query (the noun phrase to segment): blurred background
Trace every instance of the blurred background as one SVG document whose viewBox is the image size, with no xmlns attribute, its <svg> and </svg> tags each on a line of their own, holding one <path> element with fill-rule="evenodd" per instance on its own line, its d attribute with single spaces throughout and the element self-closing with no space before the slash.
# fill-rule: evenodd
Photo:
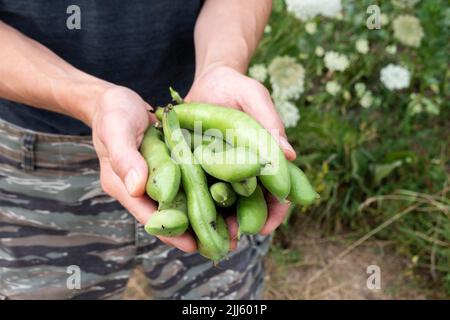
<svg viewBox="0 0 450 320">
<path fill-rule="evenodd" d="M 249 71 L 250 76 L 265 84 L 270 90 L 277 109 L 287 128 L 288 136 L 298 153 L 296 163 L 304 170 L 322 197 L 310 208 L 293 208 L 288 220 L 276 233 L 267 261 L 266 299 L 450 299 L 450 163 L 449 70 L 450 9 L 449 2 L 444 0 L 274 0 L 273 13 Z M 130 299 L 143 299 L 152 297 L 138 268 L 130 281 L 126 296 Z M 381 289 L 370 289 L 367 283 L 371 270 L 378 267 L 381 275 Z"/>
</svg>

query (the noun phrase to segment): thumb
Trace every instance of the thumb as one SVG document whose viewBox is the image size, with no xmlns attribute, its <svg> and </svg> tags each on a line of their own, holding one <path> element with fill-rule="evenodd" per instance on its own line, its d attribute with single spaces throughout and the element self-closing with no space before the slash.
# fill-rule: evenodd
<svg viewBox="0 0 450 320">
<path fill-rule="evenodd" d="M 141 196 L 144 192 L 148 174 L 147 164 L 139 152 L 138 149 L 144 133 L 138 133 L 138 129 L 129 124 L 124 125 L 124 121 L 119 118 L 117 122 L 110 118 L 108 123 L 102 135 L 104 137 L 103 142 L 108 152 L 111 167 L 124 184 L 129 194 L 134 197 Z"/>
<path fill-rule="evenodd" d="M 283 123 L 275 108 L 269 92 L 264 86 L 254 81 L 252 81 L 253 87 L 251 85 L 251 90 L 246 91 L 240 98 L 240 104 L 245 112 L 246 112 L 258 121 L 264 128 L 270 132 L 283 151 L 287 159 L 291 161 L 296 158 L 296 153 L 295 151 L 288 141 Z M 245 88 L 244 84 L 242 87 Z"/>
</svg>

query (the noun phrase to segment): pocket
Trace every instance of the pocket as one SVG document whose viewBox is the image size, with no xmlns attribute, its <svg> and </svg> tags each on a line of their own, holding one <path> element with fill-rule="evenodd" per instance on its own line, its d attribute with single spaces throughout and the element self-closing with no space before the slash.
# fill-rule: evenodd
<svg viewBox="0 0 450 320">
<path fill-rule="evenodd" d="M 86 199 L 106 196 L 101 189 L 99 179 L 99 164 L 90 136 L 73 136 L 43 133 L 22 128 L 0 119 L 0 191 L 3 192 L 3 197 L 15 198 L 23 203 L 32 202 L 40 202 L 48 200 L 69 205 Z M 46 204 L 51 208 L 51 204 Z"/>
<path fill-rule="evenodd" d="M 26 129 L 0 119 L 0 164 L 11 166 L 29 171 L 38 170 L 58 170 L 70 172 L 76 172 L 90 170 L 98 170 L 99 166 L 97 156 L 93 145 L 91 136 L 81 136 L 65 135 L 37 132 L 32 130 Z"/>
</svg>

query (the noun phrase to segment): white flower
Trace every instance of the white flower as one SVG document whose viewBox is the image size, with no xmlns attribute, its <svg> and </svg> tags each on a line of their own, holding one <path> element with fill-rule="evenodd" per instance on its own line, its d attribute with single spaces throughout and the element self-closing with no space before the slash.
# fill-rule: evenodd
<svg viewBox="0 0 450 320">
<path fill-rule="evenodd" d="M 280 100 L 298 99 L 304 90 L 304 81 L 305 71 L 302 65 L 296 62 L 295 58 L 288 56 L 275 57 L 268 67 L 268 71 L 273 91 L 273 97 Z"/>
<path fill-rule="evenodd" d="M 280 115 L 281 118 L 286 128 L 290 128 L 296 126 L 300 118 L 300 116 L 298 108 L 292 103 L 286 100 L 277 100 L 275 99 L 274 101 L 276 109 Z"/>
<path fill-rule="evenodd" d="M 317 16 L 322 15 L 328 17 L 336 17 L 342 9 L 341 0 L 286 0 L 286 6 L 288 11 L 295 15 L 298 19 L 303 20 L 308 20 Z"/>
<path fill-rule="evenodd" d="M 415 47 L 419 47 L 422 39 L 424 35 L 424 33 L 419 20 L 415 16 L 407 15 L 401 15 L 396 17 L 393 23 L 394 37 L 398 40 L 403 44 L 407 46 Z"/>
<path fill-rule="evenodd" d="M 359 102 L 362 107 L 364 108 L 368 108 L 372 105 L 373 101 L 373 96 L 371 91 L 366 91 L 362 97 Z"/>
<path fill-rule="evenodd" d="M 324 50 L 321 46 L 317 46 L 315 49 L 315 53 L 318 57 L 322 57 L 324 54 Z"/>
<path fill-rule="evenodd" d="M 313 18 L 318 15 L 320 14 L 320 6 L 317 5 L 318 1 L 314 0 L 286 0 L 286 7 L 288 12 L 290 12 L 295 15 L 298 19 L 303 20 L 307 20 Z"/>
<path fill-rule="evenodd" d="M 321 3 L 320 14 L 321 14 L 326 17 L 332 18 L 341 16 L 342 5 L 340 0 L 325 0 L 317 1 L 317 0 L 314 2 Z"/>
<path fill-rule="evenodd" d="M 317 26 L 315 22 L 310 22 L 312 21 L 305 23 L 305 29 L 308 34 L 315 34 L 317 30 Z"/>
<path fill-rule="evenodd" d="M 381 70 L 380 75 L 380 79 L 383 84 L 390 90 L 400 90 L 409 87 L 410 81 L 411 76 L 409 71 L 402 67 L 397 65 L 389 64 Z"/>
<path fill-rule="evenodd" d="M 256 64 L 258 65 L 254 65 L 250 68 L 249 69 L 249 76 L 256 80 L 260 81 L 258 82 L 263 82 L 266 80 L 267 76 L 267 69 L 265 65 L 261 64 Z"/>
<path fill-rule="evenodd" d="M 326 83 L 326 91 L 330 94 L 334 96 L 341 91 L 341 86 L 335 81 L 330 81 Z"/>
<path fill-rule="evenodd" d="M 397 49 L 396 45 L 390 45 L 386 47 L 385 51 L 389 54 L 393 55 L 396 54 L 397 50 Z"/>
<path fill-rule="evenodd" d="M 358 97 L 362 97 L 366 90 L 366 85 L 363 83 L 359 82 L 355 84 L 354 88 L 356 93 Z"/>
<path fill-rule="evenodd" d="M 327 68 L 332 71 L 343 71 L 348 68 L 349 64 L 349 62 L 348 58 L 344 54 L 340 54 L 336 52 L 332 51 L 330 51 L 325 54 L 324 61 Z"/>
<path fill-rule="evenodd" d="M 270 34 L 272 30 L 272 28 L 269 24 L 265 26 L 264 31 L 265 34 Z"/>
<path fill-rule="evenodd" d="M 356 49 L 359 53 L 363 54 L 367 54 L 369 50 L 369 44 L 367 39 L 358 39 L 355 44 Z"/>
</svg>

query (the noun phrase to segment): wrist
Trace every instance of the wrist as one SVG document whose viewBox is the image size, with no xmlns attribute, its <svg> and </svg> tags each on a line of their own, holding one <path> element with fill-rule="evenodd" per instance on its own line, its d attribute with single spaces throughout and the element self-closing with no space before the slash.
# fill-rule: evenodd
<svg viewBox="0 0 450 320">
<path fill-rule="evenodd" d="M 196 69 L 195 75 L 195 79 L 197 79 L 201 78 L 207 74 L 211 73 L 212 71 L 223 70 L 231 70 L 238 73 L 243 74 L 246 72 L 246 68 L 236 65 L 222 61 L 215 61 L 213 62 L 208 63 L 210 64 L 204 66 L 201 68 Z"/>
<path fill-rule="evenodd" d="M 61 94 L 58 98 L 58 103 L 66 114 L 81 121 L 90 127 L 92 127 L 92 123 L 98 107 L 98 102 L 108 90 L 118 86 L 91 76 L 88 76 L 84 79 L 74 81 L 72 80 L 67 83 L 61 84 L 69 90 L 58 90 Z"/>
<path fill-rule="evenodd" d="M 246 73 L 251 56 L 251 51 L 248 45 L 244 39 L 233 41 L 233 48 L 222 48 L 218 47 L 213 50 L 207 50 L 203 54 L 197 53 L 197 61 L 195 75 L 196 79 L 214 69 L 223 67 L 231 69 L 242 74 Z"/>
</svg>

